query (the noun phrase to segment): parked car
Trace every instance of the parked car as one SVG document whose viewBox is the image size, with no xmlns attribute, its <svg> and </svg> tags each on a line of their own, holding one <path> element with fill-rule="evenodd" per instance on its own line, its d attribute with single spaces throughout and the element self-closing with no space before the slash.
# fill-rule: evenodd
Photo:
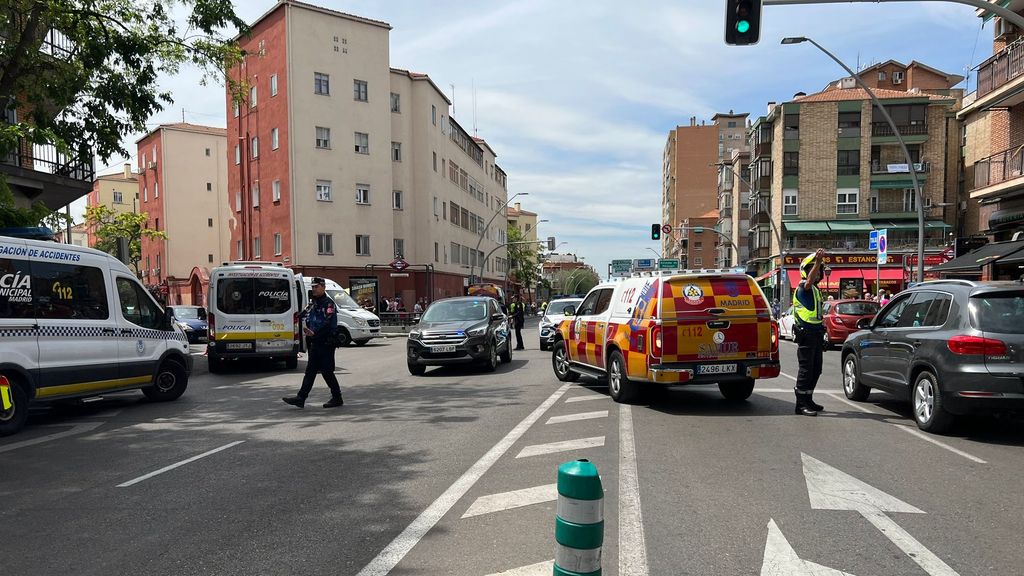
<svg viewBox="0 0 1024 576">
<path fill-rule="evenodd" d="M 208 329 L 206 308 L 199 306 L 172 305 L 165 308 L 172 316 L 172 318 L 185 333 L 190 344 L 205 343 L 208 341 Z"/>
<path fill-rule="evenodd" d="M 543 351 L 550 349 L 556 335 L 558 331 L 557 327 L 566 316 L 565 312 L 568 307 L 578 307 L 583 298 L 566 298 L 562 299 L 552 300 L 548 305 L 544 314 L 539 323 L 538 329 L 540 349 Z"/>
<path fill-rule="evenodd" d="M 880 309 L 879 303 L 867 300 L 840 300 L 829 302 L 823 317 L 823 322 L 826 329 L 825 342 L 827 348 L 834 344 L 842 344 L 850 334 L 857 331 L 857 324 L 860 320 L 873 318 Z"/>
<path fill-rule="evenodd" d="M 358 346 L 363 346 L 372 339 L 381 337 L 380 319 L 377 315 L 360 307 L 356 301 L 336 282 L 328 278 L 325 281 L 326 294 L 335 302 L 337 309 L 338 326 L 334 336 L 338 347 L 344 347 L 354 343 Z M 312 288 L 312 277 L 296 275 L 296 279 L 302 279 L 304 291 L 303 291 L 300 309 L 305 309 L 309 302 L 309 293 Z"/>
<path fill-rule="evenodd" d="M 912 403 L 914 420 L 923 431 L 940 432 L 950 427 L 959 414 L 1016 410 L 1024 407 L 1024 393 L 1021 376 L 1024 372 L 1024 284 L 1017 282 L 976 282 L 964 280 L 941 280 L 922 283 L 897 295 L 872 319 L 862 319 L 857 327 L 862 329 L 847 338 L 842 350 L 843 391 L 850 400 L 865 401 L 874 387 Z"/>
<path fill-rule="evenodd" d="M 795 317 L 793 313 L 795 307 L 791 306 L 783 312 L 778 320 L 780 339 L 786 339 L 795 341 L 795 336 L 793 328 L 795 321 Z"/>
<path fill-rule="evenodd" d="M 512 358 L 512 350 L 508 317 L 502 312 L 497 300 L 489 297 L 455 297 L 434 301 L 422 315 L 417 325 L 409 332 L 407 346 L 407 361 L 409 372 L 413 375 L 424 375 L 427 366 L 435 366 L 472 363 L 482 364 L 487 371 L 495 371 L 500 362 L 510 363 Z"/>
</svg>

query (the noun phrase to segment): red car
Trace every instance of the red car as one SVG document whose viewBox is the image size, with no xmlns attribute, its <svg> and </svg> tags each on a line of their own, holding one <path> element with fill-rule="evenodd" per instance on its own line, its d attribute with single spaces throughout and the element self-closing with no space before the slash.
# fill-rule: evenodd
<svg viewBox="0 0 1024 576">
<path fill-rule="evenodd" d="M 858 321 L 863 318 L 873 318 L 880 309 L 879 303 L 866 300 L 839 300 L 826 303 L 825 312 L 823 320 L 826 328 L 826 346 L 834 344 L 842 344 L 850 334 L 858 330 L 856 326 Z"/>
</svg>

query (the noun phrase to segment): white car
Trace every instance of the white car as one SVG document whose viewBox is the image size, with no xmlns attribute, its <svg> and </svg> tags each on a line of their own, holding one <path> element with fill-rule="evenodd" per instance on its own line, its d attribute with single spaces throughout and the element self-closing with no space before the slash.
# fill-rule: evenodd
<svg viewBox="0 0 1024 576">
<path fill-rule="evenodd" d="M 778 320 L 779 330 L 779 335 L 780 339 L 787 339 L 796 341 L 793 328 L 795 320 L 795 317 L 793 313 L 793 306 L 792 306 L 783 312 Z"/>
<path fill-rule="evenodd" d="M 557 331 L 558 326 L 566 316 L 564 312 L 567 307 L 571 306 L 576 309 L 582 301 L 582 298 L 565 298 L 551 301 L 546 308 L 544 316 L 540 320 L 538 329 L 540 348 L 543 351 L 550 349 Z"/>
<path fill-rule="evenodd" d="M 349 346 L 352 342 L 361 347 L 374 338 L 379 338 L 381 334 L 381 324 L 378 316 L 360 307 L 344 288 L 334 281 L 328 278 L 325 286 L 327 295 L 331 297 L 338 309 L 338 329 L 336 333 L 337 342 L 339 346 Z M 296 276 L 302 280 L 304 288 L 302 309 L 308 304 L 308 293 L 312 286 L 312 277 Z"/>
</svg>

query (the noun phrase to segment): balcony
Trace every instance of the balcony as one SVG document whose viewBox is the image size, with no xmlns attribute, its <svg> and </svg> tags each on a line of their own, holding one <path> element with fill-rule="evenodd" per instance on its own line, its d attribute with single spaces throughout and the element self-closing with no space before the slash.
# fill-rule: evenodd
<svg viewBox="0 0 1024 576">
<path fill-rule="evenodd" d="M 754 156 L 766 156 L 766 157 L 771 155 L 772 141 L 766 142 L 760 142 L 755 145 L 754 152 Z"/>
<path fill-rule="evenodd" d="M 912 124 L 914 125 L 898 126 L 897 127 L 901 136 L 916 136 L 928 134 L 928 128 L 927 124 Z M 882 122 L 876 122 L 872 124 L 872 137 L 892 137 L 896 135 L 888 123 Z"/>
<path fill-rule="evenodd" d="M 0 159 L 0 173 L 6 175 L 7 181 L 15 195 L 19 194 L 33 202 L 39 201 L 51 209 L 57 209 L 81 197 L 91 190 L 95 172 L 93 162 L 85 163 L 60 153 L 51 145 L 34 145 L 23 139 L 19 139 L 17 148 L 5 157 Z"/>
<path fill-rule="evenodd" d="M 719 212 L 720 212 L 719 217 L 720 220 L 731 219 L 733 212 L 732 206 L 725 206 L 721 208 L 720 207 Z"/>
<path fill-rule="evenodd" d="M 977 161 L 974 165 L 974 185 L 971 191 L 971 198 L 982 197 L 993 192 L 998 192 L 1024 185 L 1024 178 L 1020 178 L 1024 172 L 1024 149 L 1018 148 L 1008 149 Z M 992 187 L 992 190 L 981 190 Z"/>
<path fill-rule="evenodd" d="M 878 199 L 872 198 L 869 204 L 869 212 L 873 217 L 886 216 L 902 216 L 917 215 L 916 204 L 913 199 L 901 200 Z"/>
<path fill-rule="evenodd" d="M 909 165 L 905 163 L 882 164 L 878 161 L 872 161 L 871 166 L 871 171 L 872 175 L 907 174 L 909 174 Z M 930 166 L 927 162 L 913 164 L 916 173 L 925 173 L 929 172 Z"/>
<path fill-rule="evenodd" d="M 1024 74 L 1024 43 L 1016 42 L 1007 47 L 999 53 L 994 55 L 979 66 L 977 74 L 977 97 L 980 99 Z"/>
</svg>

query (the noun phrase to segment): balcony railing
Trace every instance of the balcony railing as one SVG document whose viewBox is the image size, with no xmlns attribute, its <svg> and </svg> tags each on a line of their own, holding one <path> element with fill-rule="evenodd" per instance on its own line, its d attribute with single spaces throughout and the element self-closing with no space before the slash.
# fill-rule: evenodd
<svg viewBox="0 0 1024 576">
<path fill-rule="evenodd" d="M 975 176 L 974 189 L 978 189 L 993 185 L 1022 176 L 1024 172 L 1024 148 L 1018 147 L 1013 149 L 1009 149 L 975 162 Z"/>
<path fill-rule="evenodd" d="M 755 145 L 755 156 L 770 156 L 771 154 L 772 142 L 761 142 Z"/>
<path fill-rule="evenodd" d="M 1019 41 L 1010 45 L 981 64 L 978 69 L 977 76 L 977 98 L 980 98 L 1024 74 L 1024 42 Z"/>
<path fill-rule="evenodd" d="M 95 169 L 92 162 L 86 163 L 60 153 L 51 145 L 32 145 L 23 139 L 19 139 L 17 149 L 0 159 L 0 163 L 32 171 L 46 173 L 82 182 L 93 182 L 95 174 Z"/>
<path fill-rule="evenodd" d="M 897 126 L 899 132 L 902 136 L 913 135 L 928 135 L 928 129 L 927 124 L 912 124 L 914 125 Z M 872 124 L 872 137 L 896 136 L 890 126 L 884 122 L 876 122 Z"/>
<path fill-rule="evenodd" d="M 871 166 L 872 175 L 897 174 L 909 174 L 909 165 L 905 163 L 882 164 L 876 161 L 872 161 Z M 927 173 L 930 169 L 930 164 L 926 162 L 914 164 L 915 172 L 920 173 Z"/>
<path fill-rule="evenodd" d="M 877 200 L 871 199 L 869 207 L 870 214 L 893 213 L 916 213 L 916 205 L 914 201 L 892 200 Z"/>
<path fill-rule="evenodd" d="M 720 215 L 720 219 L 724 219 L 731 218 L 733 211 L 732 206 L 726 206 L 719 209 Z"/>
</svg>

